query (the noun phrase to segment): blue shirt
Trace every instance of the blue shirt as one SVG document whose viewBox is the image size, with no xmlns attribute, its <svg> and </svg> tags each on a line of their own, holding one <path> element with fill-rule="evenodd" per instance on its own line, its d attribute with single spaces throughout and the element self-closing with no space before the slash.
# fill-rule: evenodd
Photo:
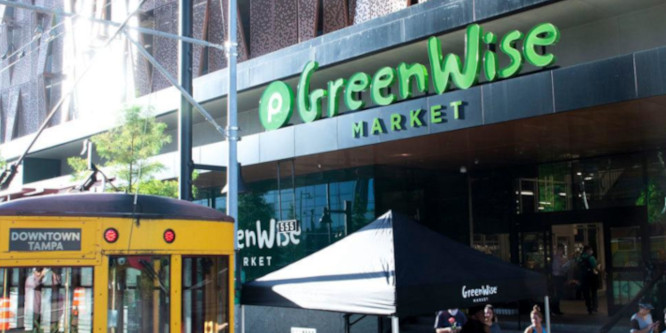
<svg viewBox="0 0 666 333">
<path fill-rule="evenodd" d="M 629 331 L 632 333 L 645 328 L 652 324 L 653 322 L 651 314 L 647 314 L 644 319 L 636 313 L 631 317 L 631 321 L 632 329 Z M 650 330 L 649 333 L 653 333 L 654 330 Z"/>
<path fill-rule="evenodd" d="M 498 323 L 494 322 L 496 323 L 492 323 L 492 325 L 490 327 L 490 332 L 493 333 L 500 333 L 502 332 L 500 327 Z"/>
</svg>

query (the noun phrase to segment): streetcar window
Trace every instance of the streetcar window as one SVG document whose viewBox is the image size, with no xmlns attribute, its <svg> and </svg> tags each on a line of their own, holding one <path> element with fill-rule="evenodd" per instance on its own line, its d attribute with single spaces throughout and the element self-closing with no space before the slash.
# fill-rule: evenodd
<svg viewBox="0 0 666 333">
<path fill-rule="evenodd" d="M 183 257 L 182 272 L 182 313 L 183 333 L 216 332 L 230 332 L 229 323 L 229 258 L 225 256 L 205 256 L 201 257 Z"/>
<path fill-rule="evenodd" d="M 89 267 L 35 267 L 31 268 L 0 268 L 0 310 L 3 314 L 0 323 L 0 328 L 9 331 L 62 332 L 92 332 L 93 308 L 93 269 Z"/>
<path fill-rule="evenodd" d="M 145 332 L 160 333 L 169 333 L 169 302 L 170 282 L 169 277 L 170 267 L 169 256 L 114 256 L 109 258 L 109 295 L 108 332 L 115 333 L 141 333 Z"/>
</svg>

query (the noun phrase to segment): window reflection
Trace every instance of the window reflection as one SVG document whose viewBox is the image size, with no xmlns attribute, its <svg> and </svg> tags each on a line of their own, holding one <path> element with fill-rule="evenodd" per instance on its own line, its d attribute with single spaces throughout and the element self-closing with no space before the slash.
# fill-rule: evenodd
<svg viewBox="0 0 666 333">
<path fill-rule="evenodd" d="M 182 280 L 183 286 L 182 311 L 183 333 L 207 332 L 229 332 L 229 303 L 228 299 L 229 279 L 229 270 L 228 257 L 183 257 Z"/>
<path fill-rule="evenodd" d="M 93 298 L 93 269 L 89 267 L 35 267 L 33 268 L 0 268 L 0 306 L 8 316 L 0 325 L 7 331 L 58 332 L 92 332 Z"/>
<path fill-rule="evenodd" d="M 109 259 L 109 299 L 108 332 L 114 333 L 118 332 L 129 333 L 133 332 L 142 333 L 169 333 L 169 292 L 170 288 L 169 273 L 169 258 L 164 256 L 116 256 Z"/>
</svg>

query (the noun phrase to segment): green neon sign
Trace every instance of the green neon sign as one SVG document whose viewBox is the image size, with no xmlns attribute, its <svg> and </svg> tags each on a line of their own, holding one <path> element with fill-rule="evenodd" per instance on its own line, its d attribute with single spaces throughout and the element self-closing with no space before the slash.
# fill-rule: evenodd
<svg viewBox="0 0 666 333">
<path fill-rule="evenodd" d="M 379 106 L 391 105 L 398 100 L 411 98 L 415 90 L 421 93 L 428 93 L 430 81 L 437 94 L 442 94 L 454 87 L 460 89 L 467 89 L 476 84 L 481 74 L 488 82 L 509 78 L 519 73 L 525 61 L 537 67 L 548 67 L 556 61 L 556 57 L 550 53 L 541 54 L 537 51 L 546 46 L 554 45 L 559 41 L 560 33 L 557 27 L 549 22 L 535 25 L 526 35 L 517 30 L 510 31 L 500 39 L 492 32 L 484 32 L 481 26 L 477 24 L 469 25 L 466 30 L 465 63 L 462 62 L 459 56 L 451 53 L 443 55 L 441 41 L 436 37 L 430 37 L 427 44 L 430 73 L 425 65 L 417 63 L 408 64 L 402 63 L 395 68 L 382 66 L 373 76 L 363 72 L 355 73 L 347 79 L 340 78 L 328 82 L 327 89 L 318 89 L 310 91 L 311 78 L 320 65 L 315 61 L 308 62 L 300 76 L 295 103 L 293 92 L 287 84 L 281 81 L 275 81 L 268 86 L 261 97 L 259 108 L 260 121 L 266 130 L 278 129 L 288 123 L 292 115 L 294 104 L 298 105 L 298 113 L 305 124 L 323 118 L 323 109 L 326 102 L 328 117 L 337 116 L 340 112 L 339 100 L 342 99 L 349 110 L 359 110 L 365 107 L 364 101 L 359 98 L 359 93 L 368 92 L 373 103 Z M 499 53 L 509 58 L 509 64 L 500 68 L 498 64 L 498 53 L 483 45 L 499 45 Z M 386 132 L 383 123 L 372 124 L 372 133 Z M 397 81 L 398 87 L 396 92 L 389 90 Z M 397 128 L 396 123 L 391 123 L 391 128 Z M 522 41 L 522 47 L 516 45 Z"/>
</svg>

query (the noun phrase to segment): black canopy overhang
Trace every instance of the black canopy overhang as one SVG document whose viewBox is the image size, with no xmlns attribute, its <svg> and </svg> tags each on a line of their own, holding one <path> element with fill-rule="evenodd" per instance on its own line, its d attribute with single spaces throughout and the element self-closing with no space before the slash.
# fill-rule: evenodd
<svg viewBox="0 0 666 333">
<path fill-rule="evenodd" d="M 341 312 L 380 315 L 409 315 L 429 313 L 442 308 L 463 307 L 496 302 L 505 302 L 540 297 L 546 294 L 546 280 L 543 275 L 521 268 L 451 240 L 426 228 L 404 216 L 388 212 L 367 226 L 344 239 L 290 265 L 244 285 L 242 295 L 242 304 L 312 309 Z"/>
</svg>

